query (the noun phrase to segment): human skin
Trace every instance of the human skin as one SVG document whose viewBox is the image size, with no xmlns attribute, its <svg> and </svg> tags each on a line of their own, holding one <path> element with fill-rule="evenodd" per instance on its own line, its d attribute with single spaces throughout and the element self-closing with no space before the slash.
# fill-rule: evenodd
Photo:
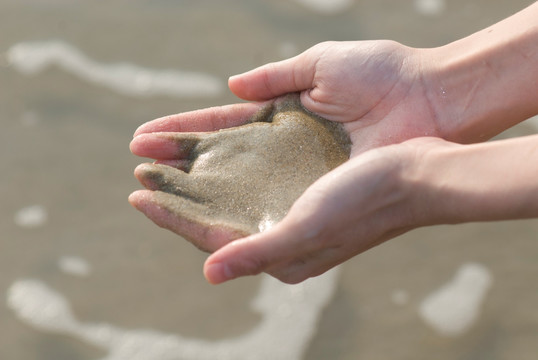
<svg viewBox="0 0 538 360">
<path fill-rule="evenodd" d="M 161 160 L 159 164 L 142 164 L 136 168 L 135 175 L 146 188 L 153 191 L 147 195 L 157 207 L 152 211 L 148 212 L 141 208 L 156 224 L 162 224 L 203 250 L 211 252 L 232 240 L 265 230 L 277 223 L 285 216 L 296 199 L 316 180 L 349 159 L 351 142 L 342 125 L 316 116 L 302 108 L 297 92 L 279 98 L 263 107 L 247 124 L 211 132 L 174 132 L 163 133 L 159 136 L 140 136 L 144 147 L 137 150 L 158 148 Z M 174 227 L 168 227 L 169 219 L 173 219 Z"/>
<path fill-rule="evenodd" d="M 366 250 L 411 229 L 426 225 L 538 217 L 538 161 L 538 137 L 534 136 L 479 144 L 538 112 L 538 2 L 522 11 L 503 21 L 463 39 L 435 49 L 415 49 L 390 41 L 322 43 L 291 59 L 267 65 L 229 79 L 230 89 L 240 98 L 253 101 L 267 101 L 285 93 L 300 91 L 302 104 L 309 110 L 330 120 L 343 123 L 352 141 L 351 159 L 316 181 L 294 204 L 284 219 L 269 230 L 229 242 L 218 249 L 205 261 L 204 274 L 211 283 L 218 283 L 241 276 L 266 272 L 285 282 L 296 283 L 317 275 Z M 159 132 L 211 131 L 242 124 L 261 105 L 250 103 L 210 109 L 163 118 L 144 125 L 137 130 L 131 148 L 135 154 L 161 159 L 161 148 L 147 148 L 148 138 Z M 131 194 L 130 202 L 148 214 L 156 209 L 147 190 Z M 172 228 L 175 220 L 171 219 L 164 227 Z"/>
</svg>

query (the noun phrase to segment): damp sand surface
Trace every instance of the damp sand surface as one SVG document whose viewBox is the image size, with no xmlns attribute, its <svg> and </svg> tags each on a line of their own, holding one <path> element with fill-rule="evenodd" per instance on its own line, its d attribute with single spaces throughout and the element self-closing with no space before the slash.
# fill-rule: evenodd
<svg viewBox="0 0 538 360">
<path fill-rule="evenodd" d="M 247 124 L 241 126 L 208 133 L 183 133 L 171 134 L 177 143 L 178 151 L 185 159 L 179 168 L 160 164 L 146 164 L 138 175 L 145 187 L 158 191 L 154 194 L 157 204 L 179 218 L 183 218 L 202 227 L 222 227 L 240 236 L 265 230 L 283 218 L 295 200 L 316 180 L 349 158 L 351 142 L 342 125 L 329 121 L 311 113 L 304 109 L 297 94 L 289 94 L 266 106 L 253 116 Z M 188 232 L 180 235 L 187 236 L 192 235 Z"/>
<path fill-rule="evenodd" d="M 311 1 L 264 1 L 258 0 L 202 1 L 82 1 L 0 0 L 2 19 L 0 70 L 1 161 L 5 168 L 0 179 L 0 248 L 0 359 L 34 360 L 145 359 L 202 359 L 205 353 L 208 359 L 264 358 L 293 360 L 456 359 L 536 360 L 538 349 L 538 295 L 537 220 L 438 226 L 414 230 L 348 261 L 335 276 L 314 278 L 311 283 L 287 286 L 264 276 L 242 278 L 215 287 L 206 283 L 200 267 L 207 256 L 173 233 L 158 228 L 125 202 L 128 195 L 140 186 L 131 172 L 141 161 L 127 150 L 134 128 L 157 117 L 238 102 L 226 86 L 228 76 L 295 55 L 324 40 L 390 39 L 421 48 L 437 47 L 490 25 L 530 4 L 533 0 L 348 1 L 352 5 L 330 14 L 312 10 Z M 473 321 L 455 336 L 446 336 L 447 325 L 455 326 L 455 307 L 446 294 L 475 303 L 479 308 L 460 307 L 460 316 L 472 314 Z M 462 291 L 471 279 L 459 272 L 469 263 L 480 264 L 492 280 L 478 277 L 473 291 Z M 538 128 L 537 120 L 514 126 L 504 137 L 535 134 Z M 431 303 L 439 314 L 422 317 L 422 305 Z M 71 328 L 58 329 L 66 324 L 63 310 L 72 309 Z M 108 346 L 97 346 L 88 334 L 97 334 Z M 28 64 L 48 64 L 32 72 L 24 71 Z M 228 356 L 215 350 L 224 342 Z"/>
</svg>

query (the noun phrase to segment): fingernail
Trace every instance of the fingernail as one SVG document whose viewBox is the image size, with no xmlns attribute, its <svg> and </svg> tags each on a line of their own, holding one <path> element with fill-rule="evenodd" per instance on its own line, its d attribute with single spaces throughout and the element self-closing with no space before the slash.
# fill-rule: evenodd
<svg viewBox="0 0 538 360">
<path fill-rule="evenodd" d="M 205 269 L 204 274 L 206 278 L 210 283 L 214 284 L 218 284 L 224 282 L 233 278 L 234 276 L 231 270 L 228 265 L 221 263 L 214 263 L 209 265 Z"/>
</svg>

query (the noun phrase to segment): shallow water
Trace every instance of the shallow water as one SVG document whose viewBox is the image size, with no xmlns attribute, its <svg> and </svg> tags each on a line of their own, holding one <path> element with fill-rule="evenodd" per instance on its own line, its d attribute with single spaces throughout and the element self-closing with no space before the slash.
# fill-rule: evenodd
<svg viewBox="0 0 538 360">
<path fill-rule="evenodd" d="M 320 41 L 389 38 L 417 47 L 437 46 L 482 28 L 524 7 L 533 1 L 349 0 L 226 1 L 112 0 L 105 2 L 65 0 L 0 0 L 0 122 L 0 158 L 4 166 L 0 182 L 0 297 L 0 359 L 113 359 L 434 359 L 535 359 L 538 352 L 538 293 L 535 282 L 538 275 L 537 220 L 435 227 L 418 230 L 363 254 L 331 273 L 298 286 L 286 286 L 263 276 L 239 280 L 217 287 L 206 284 L 200 270 L 206 255 L 167 231 L 159 229 L 127 204 L 127 194 L 139 187 L 131 172 L 140 161 L 129 154 L 128 145 L 135 128 L 143 122 L 167 114 L 236 101 L 226 88 L 226 77 L 264 63 L 289 57 Z M 518 126 L 502 136 L 518 136 L 538 131 L 535 120 Z M 461 311 L 450 305 L 458 300 Z"/>
</svg>

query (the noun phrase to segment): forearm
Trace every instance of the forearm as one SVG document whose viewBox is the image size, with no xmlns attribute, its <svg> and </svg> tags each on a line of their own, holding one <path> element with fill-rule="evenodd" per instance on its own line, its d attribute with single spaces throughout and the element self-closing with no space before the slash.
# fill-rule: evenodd
<svg viewBox="0 0 538 360">
<path fill-rule="evenodd" d="M 438 121 L 446 139 L 457 142 L 468 143 L 486 140 L 512 126 L 538 113 L 538 1 L 522 11 L 492 26 L 465 38 L 442 47 L 429 50 L 429 65 L 433 68 L 436 75 L 432 77 L 432 92 L 428 96 L 436 114 L 442 114 Z"/>
<path fill-rule="evenodd" d="M 423 155 L 417 165 L 415 188 L 417 196 L 417 217 L 423 219 L 427 225 L 432 224 L 503 220 L 538 217 L 538 135 L 469 145 L 461 145 L 448 143 L 434 148 Z"/>
</svg>

